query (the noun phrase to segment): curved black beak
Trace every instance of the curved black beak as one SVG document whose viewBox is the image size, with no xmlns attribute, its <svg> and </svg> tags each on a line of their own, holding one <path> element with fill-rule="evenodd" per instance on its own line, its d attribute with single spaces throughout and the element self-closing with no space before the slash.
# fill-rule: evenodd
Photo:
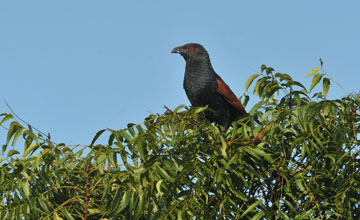
<svg viewBox="0 0 360 220">
<path fill-rule="evenodd" d="M 181 53 L 182 51 L 182 47 L 176 47 L 170 52 L 173 53 Z"/>
</svg>

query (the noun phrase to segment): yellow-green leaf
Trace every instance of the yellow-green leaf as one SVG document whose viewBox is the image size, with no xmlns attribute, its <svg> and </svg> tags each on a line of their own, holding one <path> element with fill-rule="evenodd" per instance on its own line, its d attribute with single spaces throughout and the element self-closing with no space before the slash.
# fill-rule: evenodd
<svg viewBox="0 0 360 220">
<path fill-rule="evenodd" d="M 22 184 L 22 189 L 24 192 L 26 197 L 29 197 L 30 196 L 30 192 L 29 183 L 27 180 L 24 180 Z"/>
<path fill-rule="evenodd" d="M 53 214 L 53 219 L 56 220 L 63 220 L 63 218 L 61 218 L 55 211 Z"/>
<path fill-rule="evenodd" d="M 10 141 L 10 140 L 13 136 L 14 134 L 20 130 L 22 131 L 23 130 L 23 126 L 19 123 L 17 121 L 13 121 L 10 125 L 9 132 L 8 130 L 6 145 L 8 145 Z"/>
<path fill-rule="evenodd" d="M 296 179 L 295 182 L 295 183 L 301 191 L 305 191 L 305 187 L 304 187 L 302 179 L 298 178 L 300 179 Z"/>
<path fill-rule="evenodd" d="M 0 116 L 4 116 L 4 118 L 0 121 L 0 125 L 7 121 L 8 120 L 14 118 L 11 114 L 2 113 L 1 115 L 0 113 Z"/>
<path fill-rule="evenodd" d="M 266 79 L 267 78 L 262 78 L 258 80 L 255 85 L 254 92 L 255 94 L 259 96 L 261 92 L 263 89 L 264 85 L 262 85 Z"/>
<path fill-rule="evenodd" d="M 312 90 L 320 81 L 324 74 L 319 74 L 319 73 L 315 75 L 312 81 L 311 88 L 310 86 L 310 91 L 312 91 Z"/>
<path fill-rule="evenodd" d="M 329 78 L 324 78 L 323 81 L 323 93 L 325 98 L 326 98 L 329 90 L 330 85 L 330 81 Z"/>
<path fill-rule="evenodd" d="M 35 143 L 31 145 L 24 151 L 23 157 L 26 158 L 30 152 L 33 152 L 41 146 L 41 144 L 39 143 Z"/>
<path fill-rule="evenodd" d="M 120 212 L 128 206 L 130 198 L 130 194 L 129 191 L 125 191 L 125 192 L 122 197 L 120 205 L 118 212 Z"/>
<path fill-rule="evenodd" d="M 159 180 L 156 184 L 156 188 L 159 194 L 161 195 L 165 194 L 161 192 L 161 187 L 160 189 L 161 185 L 162 181 L 163 183 L 163 179 Z"/>
<path fill-rule="evenodd" d="M 172 183 L 174 182 L 174 179 L 163 169 L 159 166 L 157 166 L 157 169 L 160 175 L 165 178 Z"/>
<path fill-rule="evenodd" d="M 19 154 L 19 151 L 12 149 L 11 151 L 10 149 L 7 155 L 7 157 L 10 157 L 16 154 Z"/>
<path fill-rule="evenodd" d="M 256 215 L 255 214 L 251 220 L 258 220 L 262 218 L 264 214 L 264 211 L 262 211 L 258 212 Z"/>
<path fill-rule="evenodd" d="M 245 85 L 245 91 L 247 91 L 251 84 L 260 74 L 254 74 L 250 77 L 249 77 Z"/>
<path fill-rule="evenodd" d="M 178 112 L 182 109 L 186 107 L 184 105 L 180 105 L 174 109 L 173 112 Z"/>
<path fill-rule="evenodd" d="M 264 64 L 262 64 L 261 67 L 261 72 L 262 72 L 268 67 Z"/>
<path fill-rule="evenodd" d="M 239 217 L 242 218 L 243 217 L 248 213 L 254 209 L 255 209 L 255 207 L 259 205 L 259 204 L 264 200 L 260 199 L 259 200 L 248 207 L 246 211 L 245 209 L 245 212 Z"/>
<path fill-rule="evenodd" d="M 317 68 L 313 68 L 305 77 L 307 77 L 311 76 L 320 70 L 318 69 L 320 68 L 315 67 Z"/>
<path fill-rule="evenodd" d="M 224 158 L 227 158 L 227 152 L 226 154 L 227 146 L 227 145 L 223 137 L 221 135 L 220 137 L 222 146 L 221 147 L 221 153 Z"/>
</svg>

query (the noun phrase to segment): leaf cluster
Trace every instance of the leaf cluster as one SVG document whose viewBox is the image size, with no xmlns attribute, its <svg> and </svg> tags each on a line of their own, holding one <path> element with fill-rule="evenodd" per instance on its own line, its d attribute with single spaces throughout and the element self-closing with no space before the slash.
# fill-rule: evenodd
<svg viewBox="0 0 360 220">
<path fill-rule="evenodd" d="M 3 150 L 0 167 L 0 219 L 233 219 L 360 219 L 360 163 L 359 140 L 360 127 L 359 96 L 351 95 L 335 100 L 326 99 L 331 79 L 317 68 L 307 74 L 314 77 L 309 90 L 286 73 L 275 73 L 273 68 L 262 65 L 261 72 L 250 77 L 245 86 L 247 91 L 254 84 L 254 94 L 260 97 L 260 101 L 251 109 L 250 114 L 233 123 L 233 127 L 223 134 L 220 128 L 203 119 L 202 114 L 207 108 L 188 108 L 183 105 L 159 115 L 149 115 L 141 125 L 129 124 L 126 128 L 118 130 L 105 129 L 98 132 L 90 145 L 73 147 L 52 143 L 49 138 L 34 134 L 30 126 L 25 128 L 8 113 L 1 114 L 0 124 L 11 121 Z M 323 78 L 323 91 L 314 94 L 310 93 Z M 22 154 L 11 146 L 19 143 L 20 136 L 24 145 Z M 107 144 L 95 144 L 101 135 L 108 135 Z M 244 105 L 250 99 L 246 95 Z"/>
</svg>

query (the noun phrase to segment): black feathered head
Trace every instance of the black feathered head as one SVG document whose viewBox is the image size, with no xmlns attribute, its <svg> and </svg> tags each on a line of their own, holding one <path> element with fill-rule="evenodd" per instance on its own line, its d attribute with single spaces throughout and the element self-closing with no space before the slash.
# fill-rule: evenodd
<svg viewBox="0 0 360 220">
<path fill-rule="evenodd" d="M 190 44 L 185 44 L 185 45 L 174 48 L 171 52 L 174 53 L 178 53 L 183 56 L 186 61 L 205 60 L 209 60 L 209 56 L 207 52 L 203 46 L 199 44 L 195 43 L 188 43 Z"/>
</svg>

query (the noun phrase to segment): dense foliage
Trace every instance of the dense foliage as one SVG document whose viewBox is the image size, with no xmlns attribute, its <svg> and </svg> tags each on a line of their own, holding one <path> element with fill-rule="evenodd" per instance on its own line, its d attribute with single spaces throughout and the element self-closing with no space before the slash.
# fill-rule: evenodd
<svg viewBox="0 0 360 220">
<path fill-rule="evenodd" d="M 129 124 L 127 128 L 119 130 L 99 130 L 90 146 L 70 146 L 52 143 L 49 137 L 35 133 L 31 127 L 24 126 L 8 113 L 1 114 L 0 123 L 9 127 L 6 143 L 2 149 L 0 168 L 0 219 L 228 219 L 360 219 L 360 162 L 359 139 L 360 127 L 359 96 L 351 95 L 335 100 L 326 100 L 331 81 L 325 72 L 316 68 L 307 75 L 314 78 L 309 90 L 286 74 L 277 73 L 270 67 L 262 65 L 261 72 L 250 77 L 245 86 L 246 90 L 254 83 L 254 93 L 261 99 L 251 110 L 249 115 L 233 123 L 233 127 L 223 134 L 219 128 L 200 118 L 205 108 L 188 108 L 180 106 L 161 115 L 149 115 L 141 125 Z M 108 144 L 95 144 L 99 136 L 109 134 Z M 310 93 L 321 80 L 323 85 L 322 92 Z M 244 106 L 248 101 L 250 96 L 244 96 Z M 24 145 L 22 152 L 17 151 L 20 144 Z"/>
</svg>

